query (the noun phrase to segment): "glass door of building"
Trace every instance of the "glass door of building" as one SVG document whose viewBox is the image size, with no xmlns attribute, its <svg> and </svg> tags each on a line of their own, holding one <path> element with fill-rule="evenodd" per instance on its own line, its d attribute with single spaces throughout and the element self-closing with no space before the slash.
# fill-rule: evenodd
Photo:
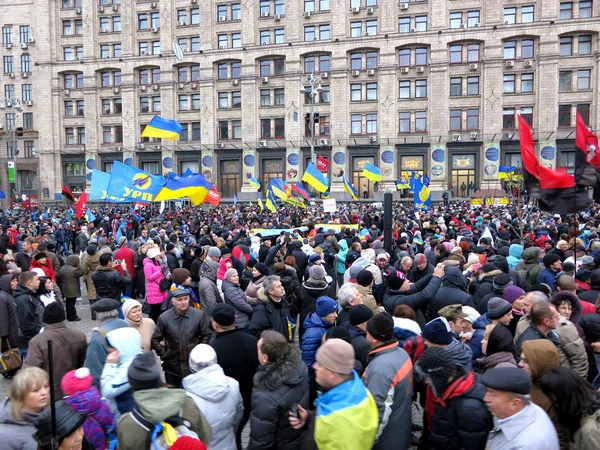
<svg viewBox="0 0 600 450">
<path fill-rule="evenodd" d="M 374 183 L 372 182 L 363 175 L 363 170 L 366 163 L 375 164 L 375 157 L 354 156 L 352 159 L 352 182 L 354 186 L 358 191 L 358 197 L 364 200 L 366 192 L 366 198 L 374 198 Z"/>
<path fill-rule="evenodd" d="M 462 197 L 468 197 L 478 189 L 476 182 L 476 154 L 453 154 L 451 161 L 451 181 L 455 196 Z"/>
</svg>

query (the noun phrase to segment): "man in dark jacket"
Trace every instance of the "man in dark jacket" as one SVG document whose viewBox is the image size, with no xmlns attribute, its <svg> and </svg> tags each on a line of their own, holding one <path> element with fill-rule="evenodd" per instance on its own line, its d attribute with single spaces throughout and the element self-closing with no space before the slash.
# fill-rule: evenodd
<svg viewBox="0 0 600 450">
<path fill-rule="evenodd" d="M 42 327 L 42 316 L 44 307 L 36 294 L 40 283 L 37 273 L 26 271 L 19 276 L 19 284 L 14 295 L 16 310 L 20 330 L 18 346 L 24 360 L 27 353 L 29 342 L 34 336 L 38 335 Z"/>
<path fill-rule="evenodd" d="M 24 272 L 29 271 L 32 259 L 33 253 L 32 245 L 34 241 L 33 242 L 33 238 L 26 238 L 22 243 L 21 253 L 19 251 L 15 256 L 15 261 L 19 268 Z"/>
<path fill-rule="evenodd" d="M 18 336 L 19 328 L 15 306 L 15 301 L 13 295 L 18 285 L 18 280 L 16 275 L 10 274 L 5 274 L 0 277 L 0 337 L 2 340 L 2 347 L 0 353 L 8 350 L 9 346 L 17 348 L 19 344 Z"/>
<path fill-rule="evenodd" d="M 599 295 L 600 295 L 600 269 L 596 269 L 591 272 L 590 279 L 590 284 L 591 290 L 581 292 L 578 296 L 580 300 L 583 300 L 595 305 Z"/>
<path fill-rule="evenodd" d="M 303 282 L 298 294 L 296 303 L 300 313 L 300 337 L 302 337 L 304 330 L 303 325 L 304 321 L 309 314 L 315 311 L 317 299 L 322 296 L 329 296 L 332 290 L 326 279 L 327 274 L 323 266 L 319 264 L 315 264 L 308 270 L 309 276 L 307 280 Z"/>
<path fill-rule="evenodd" d="M 189 374 L 189 354 L 196 345 L 202 343 L 208 344 L 211 336 L 208 314 L 204 311 L 189 307 L 189 290 L 177 289 L 173 291 L 172 300 L 173 307 L 160 315 L 151 343 L 152 348 L 163 362 L 166 383 L 178 389 L 182 379 Z M 160 342 L 165 341 L 165 346 Z"/>
<path fill-rule="evenodd" d="M 111 298 L 120 302 L 121 294 L 132 284 L 132 280 L 128 270 L 126 262 L 122 261 L 120 265 L 124 273 L 123 277 L 114 268 L 118 266 L 117 261 L 113 261 L 113 257 L 111 253 L 102 253 L 99 257 L 100 264 L 92 274 L 92 279 L 96 292 L 97 298 Z"/>
<path fill-rule="evenodd" d="M 426 405 L 426 413 L 431 425 L 428 448 L 435 450 L 482 450 L 486 448 L 487 433 L 493 428 L 493 419 L 483 400 L 487 389 L 475 379 L 475 374 L 456 364 L 453 360 L 449 359 L 445 350 L 438 347 L 433 347 L 425 350 L 419 361 L 415 365 L 415 372 L 426 380 L 431 390 L 433 400 Z"/>
<path fill-rule="evenodd" d="M 379 426 L 373 450 L 384 450 L 394 448 L 407 449 L 411 446 L 412 432 L 411 421 L 406 419 L 411 416 L 412 394 L 412 363 L 407 353 L 399 346 L 394 334 L 394 323 L 391 315 L 384 311 L 371 318 L 367 323 L 367 341 L 372 345 L 372 350 L 369 354 L 368 365 L 363 374 L 365 384 L 376 402 L 379 414 Z"/>
<path fill-rule="evenodd" d="M 505 288 L 514 284 L 512 279 L 509 274 L 504 273 L 500 273 L 493 278 L 492 283 L 492 291 L 482 297 L 477 307 L 478 311 L 481 315 L 485 314 L 488 310 L 488 303 L 492 298 L 497 297 L 503 298 Z"/>
<path fill-rule="evenodd" d="M 560 258 L 556 253 L 550 253 L 545 255 L 543 259 L 543 263 L 545 267 L 538 275 L 538 282 L 546 284 L 551 288 L 552 292 L 556 291 L 555 285 L 557 274 L 561 271 L 562 267 L 561 263 Z"/>
<path fill-rule="evenodd" d="M 438 289 L 436 294 L 430 304 L 428 314 L 428 319 L 433 320 L 439 316 L 439 311 L 445 307 L 454 304 L 459 304 L 463 306 L 474 306 L 472 298 L 467 291 L 467 280 L 462 274 L 459 268 L 455 267 L 446 267 L 442 282 L 442 286 Z"/>
<path fill-rule="evenodd" d="M 165 253 L 167 260 L 168 267 L 170 272 L 173 273 L 174 270 L 180 267 L 179 262 L 174 250 L 175 250 L 175 245 L 171 242 L 166 245 L 166 253 Z"/>
<path fill-rule="evenodd" d="M 367 323 L 373 316 L 373 312 L 368 306 L 361 304 L 351 307 L 349 314 L 349 320 L 341 324 L 341 326 L 349 330 L 351 340 L 350 342 L 355 352 L 355 359 L 361 363 L 363 370 L 367 367 L 369 354 L 372 349 L 371 344 L 367 341 L 366 336 Z"/>
<path fill-rule="evenodd" d="M 223 369 L 225 375 L 238 381 L 244 405 L 244 413 L 236 434 L 237 450 L 241 450 L 241 433 L 250 416 L 251 408 L 251 399 L 254 375 L 259 365 L 257 353 L 257 345 L 258 341 L 255 337 L 235 327 L 235 311 L 232 305 L 224 304 L 217 304 L 211 311 L 211 325 L 215 332 L 215 337 L 211 344 L 217 355 L 218 363 Z"/>
<path fill-rule="evenodd" d="M 295 258 L 298 278 L 299 280 L 303 280 L 305 271 L 308 264 L 308 256 L 301 250 L 302 242 L 298 240 L 294 240 L 290 247 L 290 254 Z"/>
<path fill-rule="evenodd" d="M 488 263 L 483 265 L 481 268 L 481 272 L 471 283 L 470 289 L 472 293 L 472 298 L 476 308 L 478 308 L 481 301 L 484 297 L 492 292 L 493 288 L 493 278 L 502 273 L 502 271 L 492 264 Z"/>
<path fill-rule="evenodd" d="M 433 274 L 435 267 L 434 265 L 430 264 L 424 254 L 420 253 L 415 255 L 413 265 L 411 269 L 408 274 L 408 278 L 410 282 L 414 283 L 429 275 Z"/>
<path fill-rule="evenodd" d="M 258 293 L 258 298 L 262 301 L 258 304 L 249 324 L 249 332 L 259 339 L 262 331 L 271 329 L 283 334 L 290 343 L 293 339 L 295 325 L 289 310 L 289 305 L 285 297 L 285 291 L 278 276 L 273 275 L 265 278 L 263 286 Z"/>
</svg>

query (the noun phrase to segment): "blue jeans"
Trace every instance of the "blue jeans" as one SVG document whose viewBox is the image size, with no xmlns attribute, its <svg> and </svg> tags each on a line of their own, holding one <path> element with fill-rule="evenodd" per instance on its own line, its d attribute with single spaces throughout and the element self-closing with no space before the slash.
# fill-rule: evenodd
<svg viewBox="0 0 600 450">
<path fill-rule="evenodd" d="M 25 361 L 27 356 L 28 350 L 26 349 L 19 349 L 19 352 L 21 356 L 23 364 Z"/>
</svg>

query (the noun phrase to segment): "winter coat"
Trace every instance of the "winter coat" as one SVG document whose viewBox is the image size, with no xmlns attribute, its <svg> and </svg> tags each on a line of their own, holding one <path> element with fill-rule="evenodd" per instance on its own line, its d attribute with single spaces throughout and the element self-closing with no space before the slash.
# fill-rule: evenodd
<svg viewBox="0 0 600 450">
<path fill-rule="evenodd" d="M 372 286 L 363 286 L 356 283 L 355 287 L 358 292 L 363 295 L 363 303 L 367 306 L 372 310 L 374 315 L 378 314 L 380 312 L 379 307 L 375 298 L 373 294 Z"/>
<path fill-rule="evenodd" d="M 476 360 L 478 369 L 478 373 L 482 374 L 488 371 L 497 367 L 511 367 L 518 368 L 517 363 L 514 356 L 511 352 L 505 351 L 501 351 L 491 355 L 480 358 Z"/>
<path fill-rule="evenodd" d="M 252 316 L 249 326 L 249 332 L 259 339 L 262 331 L 269 329 L 275 330 L 285 336 L 290 343 L 293 339 L 294 329 L 294 321 L 289 311 L 289 305 L 284 296 L 277 302 L 273 301 L 264 290 L 262 287 L 258 294 L 260 302 L 257 306 L 255 311 Z"/>
<path fill-rule="evenodd" d="M 507 257 L 507 261 L 509 265 L 510 269 L 515 269 L 521 261 L 521 256 L 523 252 L 523 246 L 519 244 L 511 244 L 509 251 L 509 256 Z"/>
<path fill-rule="evenodd" d="M 383 304 L 387 312 L 392 314 L 397 305 L 405 305 L 409 306 L 415 311 L 417 318 L 417 322 L 422 329 L 426 325 L 425 314 L 430 303 L 436 294 L 442 283 L 441 277 L 427 277 L 412 285 L 409 292 L 399 291 L 387 289 L 384 298 Z M 423 289 L 419 291 L 413 291 L 413 288 L 418 289 Z"/>
<path fill-rule="evenodd" d="M 143 262 L 143 269 L 146 281 L 146 302 L 151 305 L 154 304 L 160 304 L 166 299 L 168 292 L 161 292 L 160 287 L 160 283 L 163 278 L 163 274 L 159 265 L 149 258 L 145 258 Z"/>
<path fill-rule="evenodd" d="M 319 297 L 324 296 L 330 296 L 332 288 L 330 286 L 325 280 L 318 280 L 310 277 L 307 281 L 303 282 L 300 290 L 300 294 L 297 303 L 300 310 L 300 321 L 302 329 L 305 320 L 308 315 L 316 310 L 316 302 Z"/>
<path fill-rule="evenodd" d="M 22 272 L 29 271 L 30 269 L 31 263 L 33 259 L 33 254 L 29 254 L 22 252 L 18 252 L 15 256 L 15 261 L 17 265 L 22 271 Z"/>
<path fill-rule="evenodd" d="M 503 272 L 500 270 L 494 270 L 487 273 L 482 273 L 477 277 L 475 282 L 471 284 L 471 289 L 473 292 L 472 299 L 474 303 L 476 308 L 478 308 L 480 304 L 482 299 L 493 291 L 493 278 L 497 275 L 501 274 Z"/>
<path fill-rule="evenodd" d="M 405 419 L 411 416 L 412 400 L 412 383 L 413 365 L 407 353 L 399 347 L 397 341 L 393 340 L 392 342 L 372 350 L 369 354 L 369 361 L 362 377 L 367 388 L 371 393 L 377 405 L 379 416 L 379 423 L 374 450 L 382 450 L 394 448 L 407 449 L 411 446 L 412 430 L 411 421 Z"/>
<path fill-rule="evenodd" d="M 127 317 L 125 317 L 125 321 L 140 334 L 141 343 L 142 351 L 146 352 L 151 350 L 151 339 L 153 335 L 156 325 L 152 319 L 143 317 L 139 322 L 135 322 L 131 320 Z"/>
<path fill-rule="evenodd" d="M 550 288 L 553 293 L 556 289 L 555 284 L 558 272 L 556 272 L 548 268 L 544 268 L 538 275 L 538 283 L 547 284 Z"/>
<path fill-rule="evenodd" d="M 33 434 L 37 431 L 33 423 L 39 414 L 27 413 L 25 419 L 20 421 L 16 420 L 11 416 L 9 406 L 11 402 L 7 397 L 0 406 L 0 440 L 3 450 L 38 450 L 37 442 L 33 438 Z"/>
<path fill-rule="evenodd" d="M 42 265 L 39 261 L 34 259 L 31 261 L 30 270 L 36 268 L 42 269 L 46 276 L 52 279 L 53 282 L 56 282 L 56 276 L 53 265 L 51 260 L 48 256 L 46 259 L 46 264 Z"/>
<path fill-rule="evenodd" d="M 359 328 L 353 325 L 352 325 L 347 321 L 339 325 L 345 328 L 349 331 L 351 340 L 350 342 L 354 349 L 355 355 L 355 359 L 359 361 L 364 369 L 367 367 L 369 357 L 369 353 L 371 352 L 372 348 L 371 344 L 367 341 L 366 336 L 366 332 Z"/>
<path fill-rule="evenodd" d="M 453 339 L 449 345 L 445 347 L 445 349 L 456 364 L 461 366 L 467 371 L 472 371 L 472 353 L 470 347 L 463 343 L 463 342 L 456 339 Z"/>
<path fill-rule="evenodd" d="M 235 321 L 237 328 L 246 328 L 249 323 L 249 316 L 251 316 L 253 312 L 253 308 L 248 304 L 245 293 L 241 288 L 239 284 L 235 284 L 225 279 L 222 284 L 222 288 L 225 298 L 225 303 L 233 305 L 236 311 L 236 317 Z"/>
<path fill-rule="evenodd" d="M 486 327 L 492 323 L 492 322 L 487 313 L 486 313 L 477 318 L 473 323 L 473 332 L 470 343 L 470 347 L 472 352 L 472 358 L 473 364 L 475 367 L 476 360 L 485 357 L 485 355 L 482 350 L 482 342 Z"/>
<path fill-rule="evenodd" d="M 0 351 L 8 348 L 8 343 L 13 347 L 17 348 L 19 344 L 19 325 L 13 296 L 10 285 L 11 285 L 12 274 L 5 274 L 0 277 L 0 336 L 8 340 L 8 342 L 3 342 L 3 347 Z"/>
<path fill-rule="evenodd" d="M 261 276 L 260 278 L 254 281 L 251 280 L 246 289 L 245 293 L 249 304 L 255 306 L 257 305 L 258 301 L 258 292 L 262 287 L 263 281 L 264 283 L 265 276 Z"/>
<path fill-rule="evenodd" d="M 188 396 L 184 389 L 168 389 L 160 388 L 137 391 L 133 394 L 136 408 L 146 420 L 153 424 L 157 424 L 171 417 L 180 416 L 191 424 L 190 428 L 197 433 L 200 440 L 206 443 L 212 440 L 212 432 L 210 426 L 192 398 Z M 119 450 L 146 450 L 149 438 L 147 429 L 142 427 L 133 417 L 130 412 L 121 416 L 117 424 Z"/>
<path fill-rule="evenodd" d="M 105 450 L 107 447 L 107 439 L 109 431 L 115 432 L 116 428 L 116 422 L 108 404 L 103 400 L 97 388 L 93 386 L 86 390 L 76 392 L 73 396 L 65 397 L 64 401 L 70 405 L 72 409 L 78 412 L 87 414 L 87 418 L 83 425 L 84 435 L 94 446 L 98 450 Z"/>
<path fill-rule="evenodd" d="M 209 328 L 210 320 L 206 311 L 188 307 L 184 314 L 179 315 L 173 307 L 160 315 L 151 342 L 152 348 L 163 362 L 164 371 L 178 377 L 184 377 L 189 375 L 189 354 L 195 346 L 201 343 L 209 344 L 211 333 Z M 165 345 L 160 344 L 164 339 Z"/>
<path fill-rule="evenodd" d="M 581 326 L 586 338 L 586 341 L 590 343 L 600 341 L 600 314 L 587 314 L 582 316 L 580 323 Z"/>
<path fill-rule="evenodd" d="M 75 251 L 78 253 L 84 251 L 87 245 L 87 243 L 89 238 L 88 237 L 85 233 L 81 232 L 79 233 L 78 233 L 75 239 Z"/>
<path fill-rule="evenodd" d="M 180 267 L 178 258 L 174 252 L 169 251 L 165 253 L 165 255 L 167 260 L 167 264 L 171 273 L 176 269 Z"/>
<path fill-rule="evenodd" d="M 313 312 L 304 320 L 304 333 L 301 339 L 300 347 L 302 356 L 302 360 L 308 368 L 309 375 L 311 381 L 314 380 L 314 370 L 312 366 L 315 362 L 316 353 L 322 342 L 322 339 L 328 329 L 335 325 L 327 322 L 315 312 Z"/>
<path fill-rule="evenodd" d="M 278 362 L 259 367 L 254 379 L 254 390 L 252 394 L 252 412 L 250 418 L 250 436 L 247 450 L 267 449 L 296 450 L 301 448 L 303 437 L 303 431 L 293 429 L 289 422 L 289 412 L 292 407 L 299 404 L 307 410 L 309 401 L 308 386 L 308 373 L 305 364 L 301 361 L 297 351 L 292 349 L 285 357 Z"/>
<path fill-rule="evenodd" d="M 200 281 L 198 287 L 198 298 L 200 303 L 201 309 L 208 311 L 210 308 L 218 303 L 222 303 L 221 295 L 217 286 L 217 273 L 219 266 L 215 261 L 208 259 L 202 265 L 200 269 Z"/>
<path fill-rule="evenodd" d="M 88 299 L 93 300 L 97 299 L 95 288 L 92 278 L 92 274 L 99 266 L 99 253 L 95 250 L 95 246 L 88 246 L 81 262 L 81 267 L 84 275 L 87 275 L 86 286 L 87 287 Z"/>
<path fill-rule="evenodd" d="M 38 367 L 44 369 L 47 373 L 50 367 L 48 356 L 48 340 L 53 340 L 54 385 L 56 393 L 59 400 L 64 395 L 60 384 L 63 376 L 69 371 L 77 369 L 83 366 L 87 349 L 87 339 L 85 334 L 79 330 L 68 328 L 64 322 L 46 325 L 43 332 L 32 338 L 29 344 L 27 357 L 22 367 Z"/>
<path fill-rule="evenodd" d="M 518 413 L 501 421 L 494 417 L 494 427 L 488 435 L 487 448 L 493 450 L 503 450 L 526 449 L 560 450 L 559 442 L 556 431 L 551 421 L 546 413 L 538 406 L 533 403 L 531 403 Z"/>
<path fill-rule="evenodd" d="M 61 283 L 61 291 L 64 298 L 74 299 L 75 298 L 81 297 L 80 278 L 85 274 L 81 266 L 79 257 L 76 255 L 71 255 L 66 258 L 65 265 L 60 270 L 59 275 Z"/>
<path fill-rule="evenodd" d="M 37 335 L 38 335 L 43 325 L 42 318 L 44 307 L 42 303 L 39 299 L 36 293 L 24 287 L 19 284 L 14 295 L 14 302 L 16 306 L 16 312 L 19 325 L 19 340 L 18 345 L 20 349 L 27 349 L 30 340 Z"/>
<path fill-rule="evenodd" d="M 294 247 L 291 253 L 291 255 L 295 257 L 296 261 L 297 275 L 299 280 L 303 280 L 308 262 L 308 256 L 301 249 L 301 245 L 297 245 L 299 246 Z"/>
<path fill-rule="evenodd" d="M 293 267 L 285 265 L 286 269 L 280 272 L 275 273 L 273 274 L 280 277 L 282 285 L 285 290 L 285 295 L 290 299 L 299 294 L 300 286 L 300 282 L 297 275 L 296 271 Z"/>
<path fill-rule="evenodd" d="M 429 275 L 432 275 L 435 268 L 434 265 L 428 263 L 425 269 L 421 270 L 418 269 L 416 264 L 413 265 L 407 276 L 408 280 L 415 283 Z"/>
<path fill-rule="evenodd" d="M 524 249 L 521 256 L 522 262 L 517 265 L 516 269 L 521 275 L 524 280 L 526 290 L 538 283 L 538 274 L 543 269 L 538 260 L 539 256 L 538 250 L 535 246 L 530 248 Z"/>
<path fill-rule="evenodd" d="M 124 327 L 129 327 L 129 324 L 124 320 L 116 318 L 104 321 L 100 325 L 92 334 L 89 342 L 84 364 L 90 371 L 93 380 L 93 384 L 99 388 L 101 375 L 103 370 L 108 352 L 108 344 L 106 339 L 106 335 L 113 330 Z"/>
<path fill-rule="evenodd" d="M 475 375 L 471 373 L 464 374 L 464 370 L 459 370 L 459 376 L 453 381 L 440 398 L 436 398 L 434 408 L 429 440 L 430 450 L 486 450 L 486 441 L 488 433 L 493 427 L 493 420 L 483 400 L 486 393 L 486 387 L 474 379 Z"/>
<path fill-rule="evenodd" d="M 446 306 L 456 304 L 460 304 L 464 306 L 474 306 L 472 298 L 467 292 L 467 281 L 458 268 L 454 267 L 446 267 L 441 286 L 432 300 L 429 306 L 428 315 L 428 320 L 432 320 L 439 317 L 439 311 Z"/>
<path fill-rule="evenodd" d="M 346 271 L 346 256 L 348 252 L 348 244 L 343 238 L 339 243 L 341 250 L 338 252 L 336 262 L 336 272 L 342 274 Z"/>
<path fill-rule="evenodd" d="M 128 287 L 132 286 L 132 279 L 127 269 L 125 270 L 123 275 L 111 267 L 107 266 L 98 266 L 96 271 L 92 273 L 92 280 L 93 280 L 98 298 L 109 298 L 120 301 L 121 297 Z M 148 300 L 151 305 L 153 303 Z"/>
<path fill-rule="evenodd" d="M 598 409 L 591 415 L 586 414 L 581 418 L 580 427 L 575 433 L 573 442 L 571 445 L 571 450 L 595 450 L 600 448 L 600 409 Z"/>
</svg>

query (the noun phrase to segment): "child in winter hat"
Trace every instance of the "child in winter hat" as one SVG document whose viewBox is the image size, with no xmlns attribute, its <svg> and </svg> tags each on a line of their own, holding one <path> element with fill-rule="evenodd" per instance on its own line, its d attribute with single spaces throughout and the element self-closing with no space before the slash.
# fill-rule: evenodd
<svg viewBox="0 0 600 450">
<path fill-rule="evenodd" d="M 92 385 L 92 377 L 88 368 L 82 368 L 65 373 L 61 381 L 61 387 L 66 397 L 64 399 L 71 407 L 74 411 L 89 415 L 83 425 L 84 435 L 94 446 L 96 450 L 105 450 L 108 446 L 106 441 L 116 437 L 116 424 L 112 413 L 109 406 L 102 398 L 97 388 Z"/>
</svg>

